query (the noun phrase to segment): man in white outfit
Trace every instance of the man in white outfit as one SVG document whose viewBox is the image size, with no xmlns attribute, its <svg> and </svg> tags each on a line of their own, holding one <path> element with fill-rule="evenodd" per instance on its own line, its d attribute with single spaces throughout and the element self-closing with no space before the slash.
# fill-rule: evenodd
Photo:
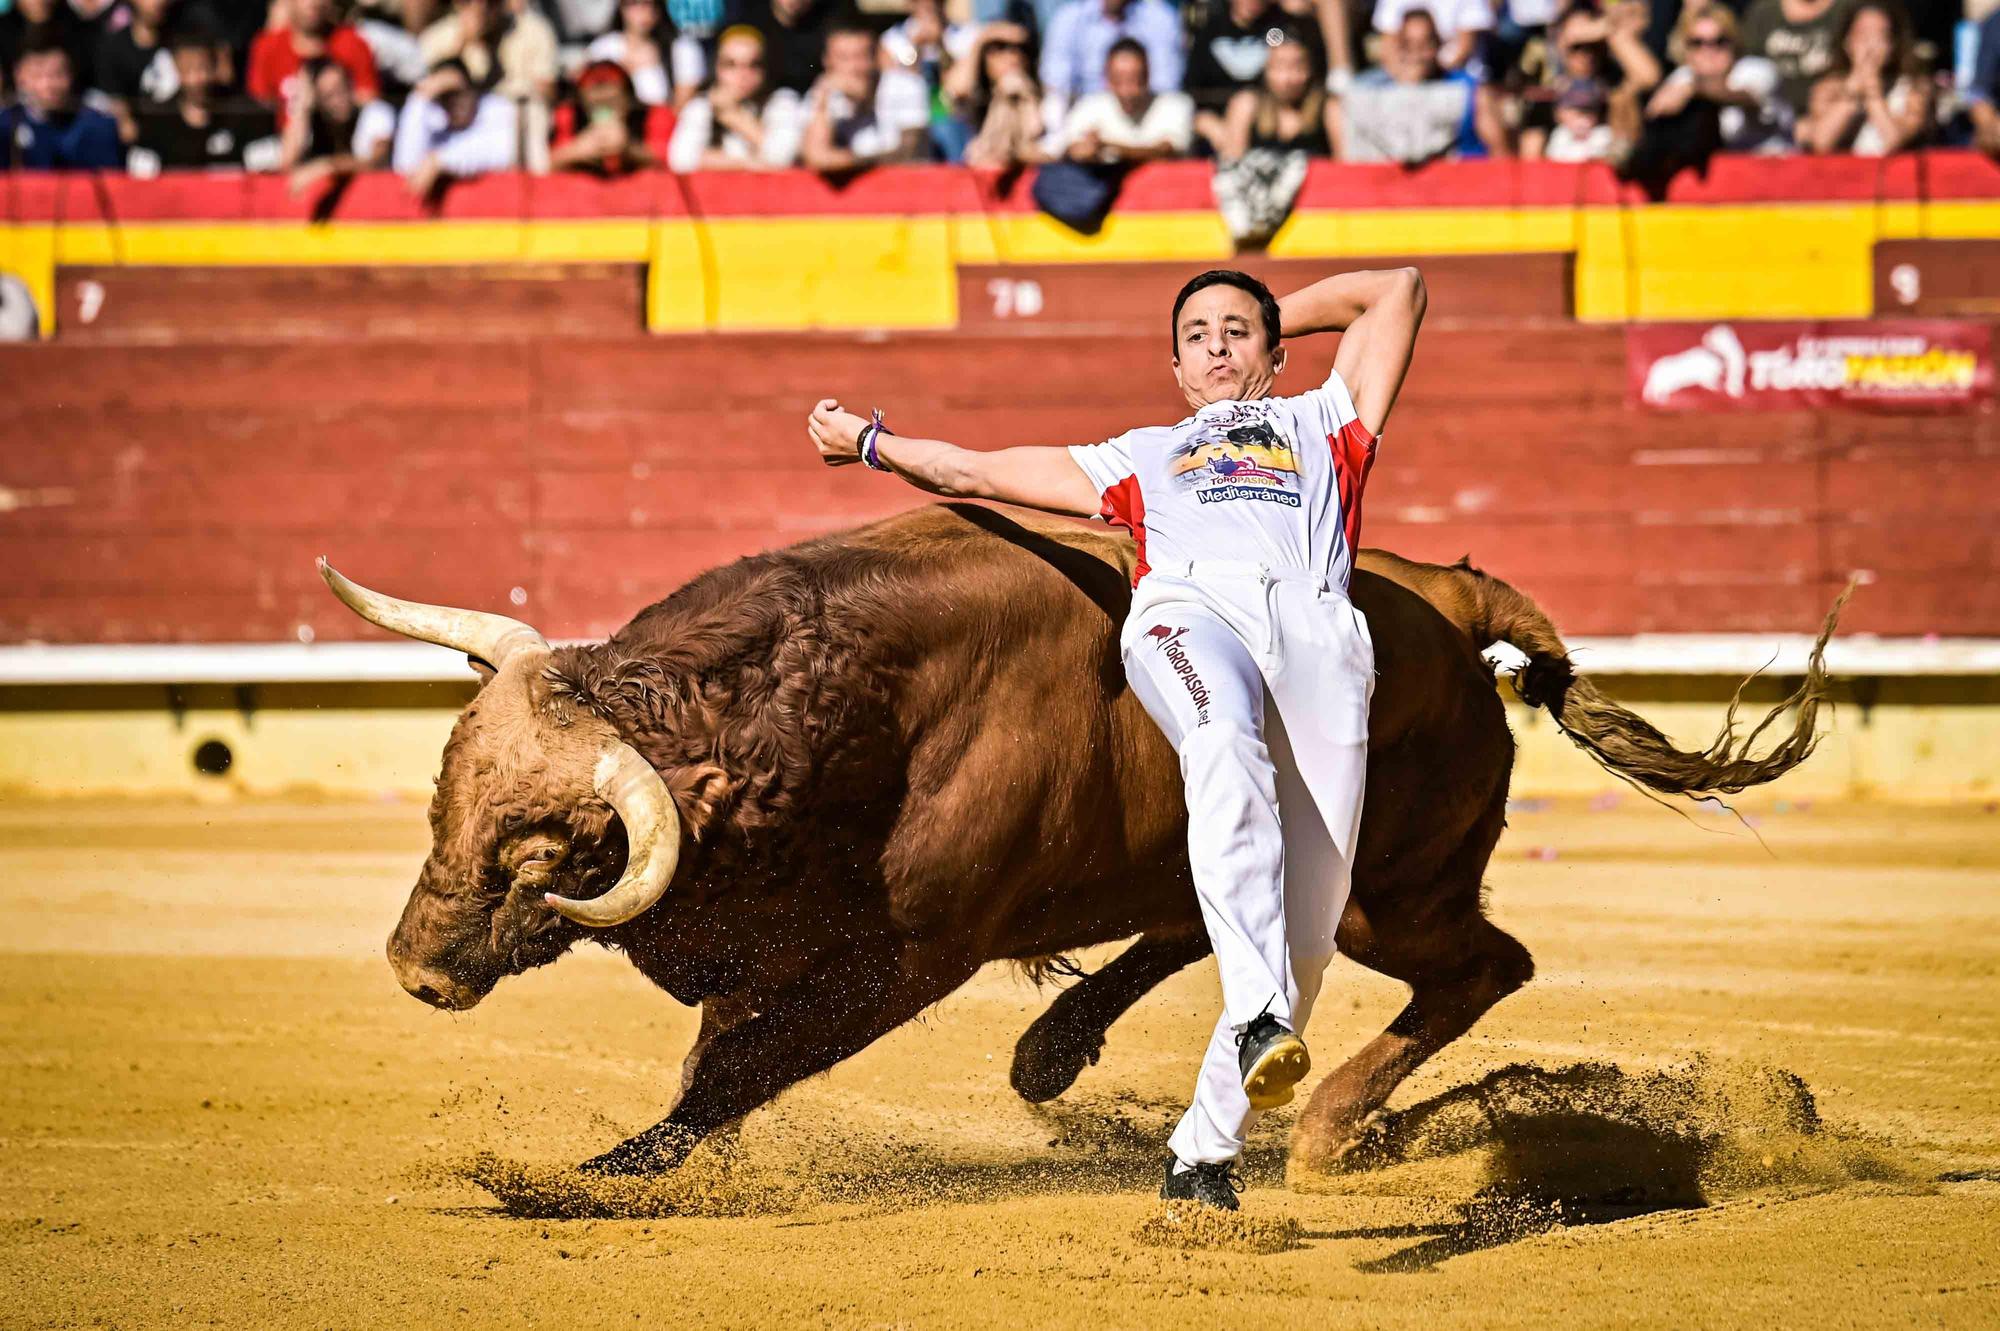
<svg viewBox="0 0 2000 1331">
<path fill-rule="evenodd" d="M 1218 960 L 1224 1003 L 1190 1107 L 1173 1134 L 1162 1195 L 1235 1209 L 1234 1167 L 1254 1112 L 1287 1103 L 1311 1062 L 1299 1036 L 1335 948 L 1360 826 L 1374 657 L 1366 623 L 1346 595 L 1357 546 L 1362 492 L 1387 417 L 1405 378 L 1427 298 L 1419 273 L 1408 269 L 1335 275 L 1277 301 L 1257 279 L 1224 269 L 1202 274 L 1183 287 L 1172 312 L 1173 372 L 1193 414 L 1175 425 L 1142 427 L 1101 444 L 978 451 L 893 434 L 825 399 L 813 409 L 808 433 L 829 465 L 862 462 L 934 493 L 997 500 L 1067 514 L 1099 516 L 1133 532 L 1138 548 L 1134 597 L 1120 643 L 1131 687 L 1179 753 L 1189 814 L 1189 854 L 1201 912 Z M 1272 396 L 1287 356 L 1279 338 L 1346 330 L 1326 383 L 1293 397 Z"/>
</svg>

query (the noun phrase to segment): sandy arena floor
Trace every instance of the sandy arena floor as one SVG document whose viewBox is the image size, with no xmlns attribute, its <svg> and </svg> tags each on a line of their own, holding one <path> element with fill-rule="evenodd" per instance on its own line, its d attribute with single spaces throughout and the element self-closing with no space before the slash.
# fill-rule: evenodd
<svg viewBox="0 0 2000 1331">
<path fill-rule="evenodd" d="M 1497 916 L 1536 951 L 1542 974 L 1398 1094 L 1399 1130 L 1372 1170 L 1285 1187 L 1282 1120 L 1259 1132 L 1241 1226 L 1197 1235 L 1165 1221 L 1152 1197 L 1162 1139 L 1191 1079 L 1215 1000 L 1212 966 L 1184 973 L 1115 1028 L 1104 1060 L 1048 1110 L 1021 1105 L 1005 1081 L 1011 1044 L 1047 996 L 994 969 L 931 1015 L 752 1118 L 733 1164 L 698 1155 L 685 1179 L 620 1195 L 582 1189 L 562 1168 L 654 1120 L 666 1108 L 693 1018 L 615 959 L 587 948 L 455 1017 L 428 1011 L 399 992 L 380 953 L 426 844 L 416 806 L 11 805 L 0 809 L 0 951 L 0 1326 L 500 1326 L 517 1325 L 1187 1327 L 1995 1326 L 2000 1315 L 2000 812 L 1764 807 L 1758 832 L 1713 833 L 1630 798 L 1613 808 L 1519 809 L 1492 874 Z M 1379 1029 L 1402 1001 L 1400 987 L 1340 962 L 1308 1034 L 1323 1069 Z M 650 1218 L 557 1219 L 551 1213 L 609 1211 Z"/>
</svg>

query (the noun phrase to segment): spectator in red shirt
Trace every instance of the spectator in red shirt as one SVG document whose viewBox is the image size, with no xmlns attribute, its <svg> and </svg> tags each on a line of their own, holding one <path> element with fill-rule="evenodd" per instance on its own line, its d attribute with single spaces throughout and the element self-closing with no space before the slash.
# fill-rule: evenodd
<svg viewBox="0 0 2000 1331">
<path fill-rule="evenodd" d="M 273 106 L 282 126 L 295 94 L 293 84 L 305 62 L 325 58 L 345 68 L 355 96 L 365 102 L 380 96 L 379 78 L 371 50 L 355 28 L 338 21 L 334 0 L 291 0 L 289 27 L 272 27 L 261 32 L 251 47 L 246 90 L 250 95 Z"/>
</svg>

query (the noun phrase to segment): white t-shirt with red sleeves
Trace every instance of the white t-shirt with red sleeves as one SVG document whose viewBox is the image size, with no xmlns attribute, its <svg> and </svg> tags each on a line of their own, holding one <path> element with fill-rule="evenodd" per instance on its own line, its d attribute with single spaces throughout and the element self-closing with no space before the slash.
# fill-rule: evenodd
<svg viewBox="0 0 2000 1331">
<path fill-rule="evenodd" d="M 1207 560 L 1245 561 L 1313 572 L 1344 591 L 1348 584 L 1358 544 L 1362 492 L 1378 442 L 1359 421 L 1348 388 L 1335 370 L 1321 387 L 1296 396 L 1210 403 L 1176 425 L 1141 427 L 1100 444 L 1070 446 L 1069 451 L 1100 493 L 1102 519 L 1131 531 L 1139 545 L 1134 584 L 1153 568 Z"/>
</svg>

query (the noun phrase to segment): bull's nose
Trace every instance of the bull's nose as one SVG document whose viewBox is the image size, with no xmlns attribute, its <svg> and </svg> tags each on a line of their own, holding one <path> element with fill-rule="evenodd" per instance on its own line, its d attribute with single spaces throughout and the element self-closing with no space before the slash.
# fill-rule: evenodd
<svg viewBox="0 0 2000 1331">
<path fill-rule="evenodd" d="M 414 997 L 435 1008 L 450 1011 L 465 1010 L 475 1005 L 477 998 L 470 990 L 435 972 L 415 971 L 397 976 L 404 988 Z"/>
<path fill-rule="evenodd" d="M 464 1010 L 473 1007 L 480 997 L 478 993 L 441 972 L 414 962 L 401 952 L 393 940 L 388 949 L 388 959 L 399 982 L 410 995 L 435 1008 L 450 1011 Z"/>
</svg>

